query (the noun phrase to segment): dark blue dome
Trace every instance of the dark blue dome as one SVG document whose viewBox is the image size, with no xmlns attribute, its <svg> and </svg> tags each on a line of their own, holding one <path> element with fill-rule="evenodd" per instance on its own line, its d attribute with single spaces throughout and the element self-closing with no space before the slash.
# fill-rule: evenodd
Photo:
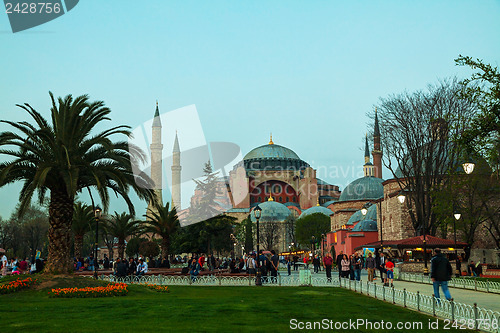
<svg viewBox="0 0 500 333">
<path fill-rule="evenodd" d="M 359 222 L 356 226 L 353 227 L 352 231 L 358 232 L 363 231 L 367 232 L 372 231 L 378 231 L 377 226 L 377 224 L 374 220 L 370 220 L 366 219 L 368 220 L 363 220 Z"/>
<path fill-rule="evenodd" d="M 353 181 L 342 191 L 340 196 L 339 201 L 369 200 L 375 200 L 383 197 L 383 187 L 382 183 L 384 180 L 380 178 L 372 177 L 363 177 Z"/>
</svg>

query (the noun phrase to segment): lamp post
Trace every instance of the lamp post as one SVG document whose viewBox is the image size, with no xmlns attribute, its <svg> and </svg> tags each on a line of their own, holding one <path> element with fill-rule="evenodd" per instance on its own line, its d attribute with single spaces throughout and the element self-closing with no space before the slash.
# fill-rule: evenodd
<svg viewBox="0 0 500 333">
<path fill-rule="evenodd" d="M 315 238 L 314 234 L 311 238 L 311 242 L 312 246 L 311 245 L 312 253 L 313 258 L 315 254 Z"/>
<path fill-rule="evenodd" d="M 101 216 L 101 208 L 98 206 L 96 206 L 94 212 L 96 223 L 95 243 L 94 254 L 94 278 L 97 279 L 98 277 L 98 272 L 97 274 L 98 266 L 98 260 L 97 256 L 98 246 L 98 232 L 99 220 Z"/>
<path fill-rule="evenodd" d="M 259 221 L 261 216 L 262 210 L 258 204 L 254 209 L 253 213 L 256 219 L 257 235 L 256 234 L 257 240 L 257 257 L 256 255 L 257 261 L 256 282 L 256 286 L 262 286 L 261 274 L 260 265 L 260 258 L 259 251 L 260 253 L 260 248 L 259 239 L 260 241 L 259 235 L 260 237 L 259 230 Z"/>
<path fill-rule="evenodd" d="M 325 257 L 326 240 L 326 235 L 324 234 L 321 235 L 322 239 L 322 257 Z"/>
<path fill-rule="evenodd" d="M 457 245 L 456 226 L 456 221 L 458 221 L 461 217 L 461 213 L 459 212 L 455 209 L 454 214 L 454 242 L 455 254 L 456 272 L 456 276 L 459 277 L 460 275 L 460 271 L 458 262 Z"/>
</svg>

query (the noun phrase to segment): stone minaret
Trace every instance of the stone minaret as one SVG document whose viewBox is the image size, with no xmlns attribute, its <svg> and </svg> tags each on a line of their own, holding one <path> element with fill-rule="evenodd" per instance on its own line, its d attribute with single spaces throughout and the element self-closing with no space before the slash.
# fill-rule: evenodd
<svg viewBox="0 0 500 333">
<path fill-rule="evenodd" d="M 367 136 L 365 136 L 365 163 L 363 167 L 365 177 L 374 176 L 374 167 L 372 163 L 370 161 L 370 153 Z"/>
<path fill-rule="evenodd" d="M 172 204 L 176 207 L 177 211 L 181 211 L 181 169 L 182 169 L 180 161 L 180 150 L 177 133 L 176 132 L 175 140 L 173 148 L 173 161 L 171 169 L 172 171 Z"/>
<path fill-rule="evenodd" d="M 380 134 L 377 110 L 375 110 L 375 117 L 374 134 L 373 139 L 374 137 L 374 149 L 372 153 L 373 157 L 374 171 L 374 176 L 378 178 L 382 178 L 382 155 L 380 139 Z"/>
<path fill-rule="evenodd" d="M 151 156 L 151 178 L 154 183 L 154 189 L 156 193 L 157 197 L 157 204 L 163 205 L 162 196 L 162 151 L 163 147 L 162 143 L 161 132 L 162 127 L 159 113 L 158 102 L 156 102 L 156 108 L 152 128 L 152 142 L 150 146 Z M 153 210 L 153 204 L 154 203 L 150 202 L 148 208 Z"/>
</svg>

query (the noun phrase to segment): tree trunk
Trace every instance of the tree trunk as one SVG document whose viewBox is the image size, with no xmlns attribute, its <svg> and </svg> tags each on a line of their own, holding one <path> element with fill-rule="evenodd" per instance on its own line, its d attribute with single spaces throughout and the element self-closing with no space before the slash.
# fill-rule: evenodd
<svg viewBox="0 0 500 333">
<path fill-rule="evenodd" d="M 47 262 L 44 269 L 44 273 L 53 274 L 64 274 L 73 272 L 73 265 L 70 255 L 71 233 L 71 225 L 73 213 L 73 200 L 66 195 L 65 191 L 57 190 L 51 190 L 49 210 L 49 221 L 50 227 L 48 233 L 48 237 L 49 241 Z"/>
<path fill-rule="evenodd" d="M 74 257 L 78 259 L 82 257 L 81 256 L 83 245 L 83 236 L 79 235 L 75 235 L 74 242 Z"/>
<path fill-rule="evenodd" d="M 120 258 L 124 258 L 125 247 L 125 243 L 124 239 L 119 239 L 118 242 L 118 257 Z"/>
</svg>

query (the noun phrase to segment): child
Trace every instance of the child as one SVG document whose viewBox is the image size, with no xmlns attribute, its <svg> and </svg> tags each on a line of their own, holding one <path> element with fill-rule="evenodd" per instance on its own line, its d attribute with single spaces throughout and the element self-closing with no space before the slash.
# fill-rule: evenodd
<svg viewBox="0 0 500 333">
<path fill-rule="evenodd" d="M 389 257 L 386 260 L 385 267 L 387 271 L 387 273 L 386 271 L 387 277 L 385 283 L 385 285 L 389 286 L 389 279 L 390 281 L 390 286 L 393 287 L 394 271 L 394 264 Z"/>
</svg>

